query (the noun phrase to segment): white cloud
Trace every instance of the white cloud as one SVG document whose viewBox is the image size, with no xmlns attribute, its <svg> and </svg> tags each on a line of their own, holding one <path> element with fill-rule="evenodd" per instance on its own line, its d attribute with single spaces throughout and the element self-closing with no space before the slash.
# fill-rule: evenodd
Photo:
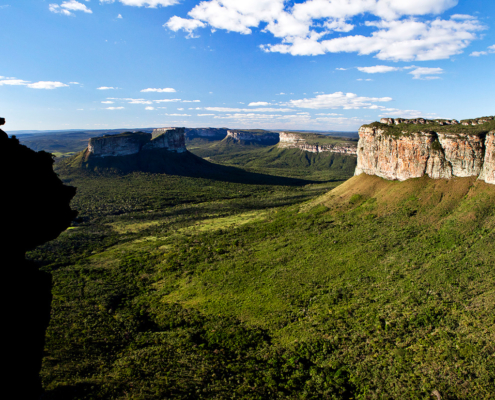
<svg viewBox="0 0 495 400">
<path fill-rule="evenodd" d="M 123 4 L 128 6 L 132 6 L 154 8 L 158 6 L 162 6 L 164 7 L 173 5 L 178 3 L 180 0 L 118 0 Z M 100 0 L 100 3 L 114 3 L 116 0 Z"/>
<path fill-rule="evenodd" d="M 79 82 L 69 82 L 69 84 L 77 85 L 81 85 L 80 84 Z"/>
<path fill-rule="evenodd" d="M 488 47 L 487 51 L 475 51 L 470 54 L 470 56 L 477 57 L 481 56 L 482 55 L 486 55 L 490 53 L 495 53 L 495 45 L 493 45 Z"/>
<path fill-rule="evenodd" d="M 356 94 L 351 93 L 336 92 L 332 94 L 324 94 L 316 96 L 315 98 L 295 100 L 291 100 L 286 105 L 299 108 L 320 109 L 335 109 L 339 108 L 348 109 L 356 109 L 365 108 L 372 105 L 372 103 L 381 102 L 388 102 L 393 99 L 389 97 L 381 97 L 383 98 L 357 96 Z"/>
<path fill-rule="evenodd" d="M 162 26 L 165 27 L 175 32 L 179 30 L 183 30 L 189 33 L 188 37 L 192 38 L 198 36 L 193 36 L 192 32 L 196 29 L 205 27 L 206 25 L 202 22 L 198 20 L 194 20 L 181 18 L 177 16 L 173 16 L 168 22 Z"/>
<path fill-rule="evenodd" d="M 184 100 L 181 102 L 188 103 L 198 103 L 202 101 L 198 100 Z"/>
<path fill-rule="evenodd" d="M 155 108 L 151 106 L 149 106 L 144 109 L 150 111 L 152 110 L 155 110 Z"/>
<path fill-rule="evenodd" d="M 342 71 L 346 71 L 348 69 L 344 68 L 336 68 L 336 70 Z"/>
<path fill-rule="evenodd" d="M 174 102 L 180 102 L 183 100 L 179 99 L 163 99 L 159 100 L 153 100 L 153 102 L 157 103 Z"/>
<path fill-rule="evenodd" d="M 105 109 L 110 110 L 120 110 L 125 108 L 123 107 L 108 107 Z"/>
<path fill-rule="evenodd" d="M 366 67 L 357 67 L 358 70 L 365 73 L 372 74 L 379 73 L 383 73 L 395 71 L 397 71 L 401 68 L 382 65 L 376 65 L 378 66 Z"/>
<path fill-rule="evenodd" d="M 23 80 L 15 79 L 3 79 L 5 80 L 0 80 L 0 86 L 8 85 L 9 86 L 24 86 L 28 84 L 29 82 Z"/>
<path fill-rule="evenodd" d="M 408 73 L 412 75 L 413 75 L 413 79 L 421 79 L 426 80 L 439 79 L 439 77 L 435 75 L 443 74 L 443 72 L 444 72 L 442 68 L 434 68 L 418 67 Z"/>
<path fill-rule="evenodd" d="M 216 114 L 197 114 L 197 116 L 213 116 Z"/>
<path fill-rule="evenodd" d="M 75 14 L 70 11 L 80 11 L 91 14 L 92 10 L 87 7 L 86 5 L 75 0 L 68 0 L 59 5 L 57 4 L 49 4 L 49 11 L 54 13 L 58 13 L 69 16 L 73 16 Z"/>
<path fill-rule="evenodd" d="M 31 83 L 28 81 L 12 78 L 8 78 L 6 79 L 0 80 L 0 86 L 25 86 L 34 89 L 46 89 L 50 90 L 62 87 L 67 87 L 70 86 L 61 82 L 46 81 L 42 81 Z"/>
<path fill-rule="evenodd" d="M 149 88 L 141 90 L 141 92 L 152 92 L 165 93 L 163 92 L 170 93 L 175 93 L 176 91 L 175 89 L 171 88 Z"/>
<path fill-rule="evenodd" d="M 114 102 L 112 101 L 101 101 L 102 104 L 114 104 Z"/>
<path fill-rule="evenodd" d="M 123 19 L 122 15 L 120 14 L 118 14 L 117 19 Z"/>
<path fill-rule="evenodd" d="M 44 89 L 51 90 L 62 87 L 68 87 L 69 85 L 60 82 L 46 81 L 39 81 L 39 82 L 28 84 L 27 87 L 35 89 Z"/>
<path fill-rule="evenodd" d="M 103 86 L 96 89 L 99 90 L 114 90 L 118 88 L 110 87 Z"/>
<path fill-rule="evenodd" d="M 194 30 L 208 25 L 214 29 L 222 29 L 243 34 L 251 34 L 253 29 L 261 27 L 282 41 L 278 44 L 261 45 L 263 51 L 286 53 L 294 55 L 314 55 L 327 53 L 354 52 L 361 54 L 375 54 L 378 59 L 399 61 L 444 59 L 459 53 L 477 38 L 477 32 L 485 28 L 476 17 L 456 14 L 449 19 L 420 19 L 416 16 L 426 16 L 430 14 L 440 14 L 457 4 L 458 0 L 351 0 L 308 0 L 297 3 L 281 0 L 207 0 L 199 3 L 188 14 L 189 18 L 173 17 L 164 25 L 173 31 L 184 30 L 190 34 Z M 347 35 L 363 17 L 370 32 L 368 35 Z"/>
<path fill-rule="evenodd" d="M 174 114 L 166 114 L 164 115 L 171 116 L 180 116 L 189 117 L 192 115 L 186 114 L 178 114 L 172 113 Z"/>
<path fill-rule="evenodd" d="M 266 102 L 252 102 L 247 105 L 249 106 L 264 106 L 271 105 L 270 103 Z"/>
<path fill-rule="evenodd" d="M 255 108 L 251 109 L 241 108 L 216 107 L 204 107 L 204 109 L 208 111 L 223 112 L 290 112 L 294 111 L 293 109 L 289 108 Z"/>
</svg>

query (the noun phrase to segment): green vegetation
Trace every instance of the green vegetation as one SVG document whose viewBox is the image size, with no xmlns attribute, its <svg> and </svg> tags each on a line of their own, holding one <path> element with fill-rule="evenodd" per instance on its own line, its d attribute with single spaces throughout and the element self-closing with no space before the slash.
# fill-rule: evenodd
<svg viewBox="0 0 495 400">
<path fill-rule="evenodd" d="M 52 319 L 48 331 L 42 377 L 47 399 L 131 398 L 136 399 L 267 399 L 430 399 L 434 389 L 445 399 L 493 398 L 495 364 L 494 273 L 495 187 L 467 177 L 448 180 L 414 179 L 398 183 L 364 175 L 354 177 L 332 190 L 347 169 L 320 170 L 289 153 L 272 147 L 243 150 L 237 155 L 227 148 L 231 160 L 250 174 L 264 172 L 285 171 L 285 175 L 265 183 L 172 174 L 89 172 L 58 164 L 62 178 L 79 189 L 73 204 L 80 212 L 79 223 L 56 239 L 28 255 L 54 276 Z M 231 172 L 237 174 L 240 167 L 217 165 Z M 301 177 L 312 177 L 314 183 L 301 182 Z M 227 155 L 216 154 L 215 162 Z M 255 152 L 261 161 L 256 165 Z"/>
<path fill-rule="evenodd" d="M 383 124 L 378 121 L 368 125 L 363 125 L 366 127 L 373 127 L 383 129 L 386 134 L 398 137 L 405 135 L 410 135 L 417 132 L 434 132 L 441 133 L 462 134 L 466 134 L 482 136 L 492 131 L 495 131 L 495 119 L 480 125 L 464 125 L 460 124 L 456 125 L 440 125 L 437 123 L 431 123 L 428 125 L 406 124 L 392 125 Z M 471 120 L 466 120 L 466 122 L 471 122 Z"/>
<path fill-rule="evenodd" d="M 239 167 L 254 172 L 266 173 L 279 176 L 287 176 L 322 181 L 330 179 L 345 179 L 353 175 L 356 163 L 356 157 L 327 152 L 318 154 L 308 152 L 297 149 L 282 149 L 277 146 L 247 145 L 235 144 L 225 140 L 204 145 L 190 148 L 191 152 L 210 161 L 224 165 Z"/>
<path fill-rule="evenodd" d="M 326 135 L 313 133 L 299 132 L 283 131 L 286 133 L 293 134 L 297 135 L 303 139 L 304 139 L 305 143 L 312 145 L 354 145 L 354 147 L 357 143 L 357 139 L 353 139 L 342 137 Z"/>
</svg>

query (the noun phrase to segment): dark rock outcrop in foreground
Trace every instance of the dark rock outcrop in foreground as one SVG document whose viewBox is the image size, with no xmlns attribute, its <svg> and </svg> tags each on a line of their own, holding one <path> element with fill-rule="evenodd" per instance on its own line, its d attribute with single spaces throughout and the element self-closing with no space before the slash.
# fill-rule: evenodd
<svg viewBox="0 0 495 400">
<path fill-rule="evenodd" d="M 50 317 L 52 280 L 50 275 L 39 270 L 35 264 L 25 259 L 25 253 L 46 242 L 54 239 L 69 226 L 77 213 L 70 208 L 70 201 L 75 194 L 76 188 L 65 186 L 53 171 L 53 159 L 50 153 L 36 152 L 20 144 L 15 137 L 9 138 L 5 132 L 0 129 L 0 161 L 2 194 L 0 202 L 2 270 L 1 291 L 3 298 L 2 326 L 5 349 L 2 357 L 4 388 L 12 393 L 10 398 L 25 399 L 37 399 L 43 394 L 39 374 L 42 362 L 45 333 Z M 5 119 L 0 119 L 0 126 L 5 123 Z"/>
</svg>

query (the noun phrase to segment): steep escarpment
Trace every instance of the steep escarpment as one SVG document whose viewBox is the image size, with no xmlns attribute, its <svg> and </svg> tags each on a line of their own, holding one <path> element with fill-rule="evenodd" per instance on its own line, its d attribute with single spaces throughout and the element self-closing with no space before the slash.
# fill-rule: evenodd
<svg viewBox="0 0 495 400">
<path fill-rule="evenodd" d="M 278 144 L 278 148 L 295 148 L 313 153 L 330 152 L 351 155 L 356 155 L 357 147 L 355 142 L 333 138 L 322 135 L 297 133 L 280 132 L 280 140 Z"/>
<path fill-rule="evenodd" d="M 159 149 L 164 149 L 179 153 L 186 152 L 184 128 L 160 128 L 153 130 L 152 134 L 143 132 L 130 132 L 114 135 L 107 135 L 100 137 L 91 138 L 88 143 L 88 147 L 86 153 L 86 157 L 105 157 L 124 156 L 136 154 L 144 150 Z"/>
<path fill-rule="evenodd" d="M 209 140 L 221 140 L 225 138 L 227 134 L 228 128 L 186 128 L 185 134 L 187 139 L 190 140 L 199 138 Z"/>
<path fill-rule="evenodd" d="M 355 176 L 363 173 L 374 175 L 391 180 L 403 180 L 420 177 L 426 175 L 434 179 L 458 177 L 469 177 L 476 176 L 489 183 L 495 183 L 495 123 L 491 116 L 475 120 L 477 124 L 472 123 L 465 125 L 454 120 L 426 120 L 407 122 L 401 119 L 396 120 L 386 119 L 387 123 L 376 123 L 361 127 L 359 131 L 358 156 Z M 401 121 L 398 125 L 393 121 Z M 423 125 L 430 125 L 428 129 Z"/>
<path fill-rule="evenodd" d="M 228 130 L 227 135 L 225 139 L 234 142 L 252 143 L 256 143 L 266 145 L 273 145 L 279 142 L 279 134 L 275 132 L 264 131 L 262 130 Z"/>
</svg>

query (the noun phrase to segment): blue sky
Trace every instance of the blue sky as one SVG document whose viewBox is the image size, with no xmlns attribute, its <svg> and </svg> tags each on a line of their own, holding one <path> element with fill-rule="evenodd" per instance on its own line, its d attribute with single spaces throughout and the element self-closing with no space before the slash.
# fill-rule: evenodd
<svg viewBox="0 0 495 400">
<path fill-rule="evenodd" d="M 205 0 L 0 0 L 2 57 L 0 63 L 0 116 L 7 118 L 6 130 L 37 129 L 99 129 L 167 126 L 337 130 L 356 130 L 361 125 L 384 116 L 398 117 L 467 118 L 494 114 L 495 3 L 491 0 Z"/>
</svg>

